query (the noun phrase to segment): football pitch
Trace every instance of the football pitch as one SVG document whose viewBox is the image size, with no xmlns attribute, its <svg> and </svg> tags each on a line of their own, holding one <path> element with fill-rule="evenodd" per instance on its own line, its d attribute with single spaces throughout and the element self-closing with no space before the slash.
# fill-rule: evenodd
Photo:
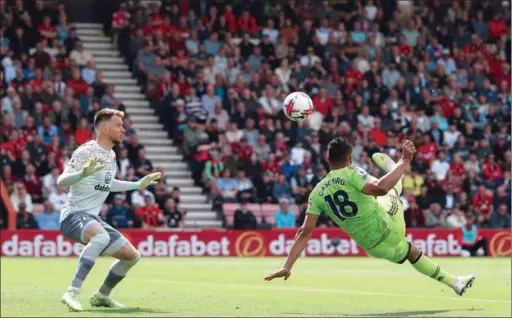
<svg viewBox="0 0 512 319">
<path fill-rule="evenodd" d="M 284 258 L 143 258 L 139 264 L 133 268 L 126 279 L 113 291 L 113 297 L 131 308 L 119 310 L 91 308 L 87 300 L 101 283 L 112 261 L 108 258 L 101 258 L 91 272 L 84 284 L 81 301 L 85 311 L 80 313 L 72 313 L 60 302 L 60 298 L 67 288 L 74 273 L 77 260 L 73 258 L 38 259 L 34 258 L 1 258 L 1 317 L 74 317 L 78 316 L 95 317 L 119 316 L 178 317 L 246 317 L 339 317 L 343 316 L 456 317 L 511 317 L 511 260 L 504 258 L 437 258 L 438 263 L 449 271 L 458 274 L 475 273 L 476 281 L 463 298 L 459 297 L 449 288 L 417 273 L 407 262 L 402 265 L 395 265 L 385 261 L 367 258 L 303 258 L 298 261 L 288 281 L 278 280 L 264 283 L 263 276 L 283 265 Z"/>
</svg>

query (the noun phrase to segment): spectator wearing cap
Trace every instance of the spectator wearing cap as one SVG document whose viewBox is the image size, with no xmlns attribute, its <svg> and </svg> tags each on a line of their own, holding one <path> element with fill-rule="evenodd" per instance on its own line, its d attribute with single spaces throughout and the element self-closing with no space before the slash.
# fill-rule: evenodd
<svg viewBox="0 0 512 319">
<path fill-rule="evenodd" d="M 278 211 L 276 212 L 275 217 L 275 227 L 278 228 L 292 228 L 296 227 L 296 217 L 294 212 L 290 210 L 289 205 L 289 200 L 286 198 L 282 198 L 280 199 L 279 200 L 279 205 L 280 207 Z"/>
<path fill-rule="evenodd" d="M 231 170 L 227 169 L 224 169 L 222 176 L 218 179 L 216 184 L 219 188 L 224 199 L 226 201 L 234 202 L 236 200 L 237 194 L 237 183 L 235 179 L 231 177 Z"/>
<path fill-rule="evenodd" d="M 241 203 L 239 209 L 235 210 L 234 215 L 233 229 L 238 230 L 249 230 L 257 228 L 257 221 L 255 216 L 253 212 L 247 208 L 247 201 L 243 200 Z"/>
<path fill-rule="evenodd" d="M 462 226 L 460 239 L 462 251 L 466 256 L 470 256 L 483 255 L 488 256 L 488 246 L 487 239 L 479 234 L 477 225 L 475 223 L 475 217 L 472 215 L 467 216 L 465 225 Z"/>
<path fill-rule="evenodd" d="M 60 226 L 59 220 L 60 218 L 60 212 L 56 209 L 54 207 L 50 202 L 46 201 L 44 204 L 44 210 L 37 215 L 37 220 L 38 228 L 44 230 L 58 230 Z"/>
<path fill-rule="evenodd" d="M 121 194 L 116 194 L 114 197 L 114 202 L 108 211 L 106 217 L 106 222 L 115 228 L 129 228 L 133 226 L 134 222 L 128 207 L 125 203 L 125 196 Z"/>
<path fill-rule="evenodd" d="M 274 202 L 276 202 L 281 198 L 285 197 L 286 198 L 290 198 L 292 194 L 291 192 L 291 188 L 286 178 L 286 174 L 280 173 L 282 174 L 279 174 L 277 179 L 274 183 L 273 189 L 273 193 L 272 193 L 274 200 Z"/>
<path fill-rule="evenodd" d="M 20 202 L 17 207 L 17 220 L 16 218 L 17 229 L 37 229 L 38 227 L 37 221 L 31 212 L 27 211 L 26 205 L 24 202 Z"/>
<path fill-rule="evenodd" d="M 163 211 L 167 221 L 167 227 L 170 228 L 176 228 L 183 229 L 184 227 L 184 219 L 183 221 L 184 212 L 179 209 L 177 204 L 174 199 L 170 198 L 168 198 L 165 202 Z"/>
<path fill-rule="evenodd" d="M 153 195 L 150 193 L 144 193 L 144 206 L 139 208 L 137 212 L 137 217 L 142 219 L 142 227 L 145 229 L 153 229 L 165 227 L 167 222 L 166 218 L 163 213 L 163 212 L 154 201 Z"/>
</svg>

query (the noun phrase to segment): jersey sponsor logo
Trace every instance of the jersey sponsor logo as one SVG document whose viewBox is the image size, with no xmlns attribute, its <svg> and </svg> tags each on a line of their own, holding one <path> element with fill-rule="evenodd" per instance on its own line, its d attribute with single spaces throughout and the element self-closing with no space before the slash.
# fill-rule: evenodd
<svg viewBox="0 0 512 319">
<path fill-rule="evenodd" d="M 237 256 L 244 257 L 264 256 L 266 253 L 265 240 L 262 234 L 255 232 L 249 231 L 251 232 L 245 232 L 239 235 L 235 242 L 235 251 Z"/>
<path fill-rule="evenodd" d="M 491 256 L 506 257 L 510 257 L 512 253 L 511 236 L 511 231 L 503 231 L 498 233 L 494 234 L 490 241 L 489 248 Z"/>
<path fill-rule="evenodd" d="M 112 174 L 109 172 L 107 172 L 105 176 L 105 181 L 104 179 L 105 184 L 110 184 L 110 183 L 112 179 Z"/>
<path fill-rule="evenodd" d="M 94 189 L 101 192 L 110 192 L 110 187 L 109 187 L 105 185 L 102 185 L 98 184 L 96 185 L 95 185 Z"/>
</svg>

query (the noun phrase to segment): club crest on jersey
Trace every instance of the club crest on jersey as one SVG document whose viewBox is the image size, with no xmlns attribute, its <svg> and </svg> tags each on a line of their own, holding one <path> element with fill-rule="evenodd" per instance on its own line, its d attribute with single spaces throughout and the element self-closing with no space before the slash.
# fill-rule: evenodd
<svg viewBox="0 0 512 319">
<path fill-rule="evenodd" d="M 112 177 L 112 175 L 109 171 L 105 176 L 105 181 L 104 179 L 105 184 L 110 184 Z"/>
</svg>

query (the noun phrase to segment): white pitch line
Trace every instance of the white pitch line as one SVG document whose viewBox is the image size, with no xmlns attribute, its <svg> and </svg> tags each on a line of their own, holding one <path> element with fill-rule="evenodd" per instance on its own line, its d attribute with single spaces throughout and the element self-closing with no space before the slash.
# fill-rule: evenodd
<svg viewBox="0 0 512 319">
<path fill-rule="evenodd" d="M 149 282 L 167 284 L 179 284 L 199 286 L 228 287 L 226 288 L 255 289 L 273 290 L 294 291 L 310 292 L 333 293 L 355 295 L 379 296 L 390 297 L 411 298 L 418 299 L 430 299 L 449 300 L 469 302 L 500 303 L 510 304 L 511 300 L 498 300 L 486 299 L 466 298 L 462 297 L 458 298 L 452 297 L 446 297 L 422 295 L 410 295 L 394 293 L 384 293 L 360 291 L 346 290 L 323 289 L 299 287 L 291 287 L 273 286 L 269 284 L 265 286 L 257 285 L 226 284 L 218 283 L 194 282 L 166 280 L 157 280 L 137 278 L 133 278 L 133 280 L 144 282 Z"/>
</svg>

